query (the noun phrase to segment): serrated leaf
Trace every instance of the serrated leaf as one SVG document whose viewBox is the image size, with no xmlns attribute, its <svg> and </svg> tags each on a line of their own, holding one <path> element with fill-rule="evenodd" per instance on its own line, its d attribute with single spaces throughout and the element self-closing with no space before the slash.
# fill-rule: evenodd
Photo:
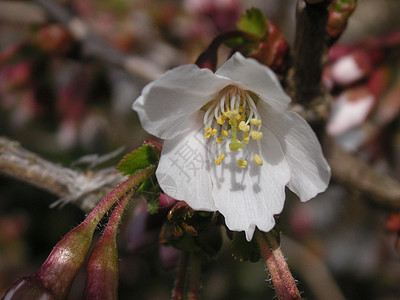
<svg viewBox="0 0 400 300">
<path fill-rule="evenodd" d="M 266 19 L 264 15 L 259 9 L 255 8 L 253 8 L 246 10 L 246 11 L 241 17 L 237 25 L 238 30 L 240 30 L 257 36 L 261 38 L 267 33 L 268 29 L 268 25 Z"/>
<path fill-rule="evenodd" d="M 241 261 L 249 260 L 251 262 L 257 262 L 260 258 L 260 251 L 257 243 L 254 238 L 251 242 L 247 242 L 244 232 L 235 232 L 233 235 L 232 243 L 231 244 L 233 257 Z"/>
<path fill-rule="evenodd" d="M 128 176 L 132 176 L 137 173 L 145 169 L 151 165 L 157 163 L 159 159 L 159 154 L 157 150 L 153 147 L 145 144 L 136 150 L 130 153 L 125 155 L 115 168 L 124 175 Z"/>
</svg>

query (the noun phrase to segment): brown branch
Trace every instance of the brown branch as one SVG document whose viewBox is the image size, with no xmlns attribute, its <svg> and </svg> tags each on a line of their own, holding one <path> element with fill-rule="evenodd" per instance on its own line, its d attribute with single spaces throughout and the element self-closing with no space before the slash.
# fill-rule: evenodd
<svg viewBox="0 0 400 300">
<path fill-rule="evenodd" d="M 0 136 L 0 174 L 22 181 L 61 197 L 61 199 L 54 204 L 61 204 L 69 202 L 73 202 L 80 206 L 84 211 L 89 211 L 109 192 L 117 185 L 126 178 L 120 174 L 113 168 L 105 169 L 93 172 L 91 171 L 85 172 L 64 167 L 46 160 L 35 154 L 25 149 L 17 142 Z"/>
<path fill-rule="evenodd" d="M 322 60 L 327 48 L 325 42 L 325 31 L 328 18 L 328 6 L 332 0 L 316 1 L 310 1 L 298 0 L 296 19 L 296 35 L 294 49 L 294 68 L 292 93 L 296 102 L 303 104 L 310 104 L 311 101 L 321 95 L 321 78 L 323 66 Z"/>
<path fill-rule="evenodd" d="M 334 179 L 352 189 L 355 189 L 371 199 L 378 205 L 392 209 L 400 209 L 400 182 L 397 180 L 387 175 L 379 173 L 369 165 L 362 161 L 356 156 L 346 152 L 339 147 L 333 140 L 330 139 L 325 141 L 324 146 L 328 161 L 331 167 L 333 180 Z"/>
<path fill-rule="evenodd" d="M 84 21 L 75 16 L 66 8 L 60 5 L 55 0 L 33 0 L 38 4 L 44 8 L 52 17 L 67 27 L 75 38 L 82 43 L 86 55 L 92 56 L 113 65 L 120 67 L 132 75 L 139 77 L 147 81 L 152 81 L 165 72 L 165 68 L 155 64 L 146 58 L 133 55 L 127 55 L 119 51 L 108 44 L 88 28 Z"/>
</svg>

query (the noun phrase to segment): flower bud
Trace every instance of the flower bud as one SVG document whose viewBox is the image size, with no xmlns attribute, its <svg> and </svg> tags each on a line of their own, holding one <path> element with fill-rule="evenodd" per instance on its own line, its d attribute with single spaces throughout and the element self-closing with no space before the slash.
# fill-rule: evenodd
<svg viewBox="0 0 400 300">
<path fill-rule="evenodd" d="M 4 295 L 4 299 L 62 299 L 66 297 L 69 291 L 73 281 L 77 273 L 81 267 L 91 244 L 93 233 L 98 223 L 90 223 L 85 221 L 68 233 L 64 238 L 59 241 L 39 270 L 33 275 L 29 277 L 23 278 L 16 282 L 12 288 Z"/>
<path fill-rule="evenodd" d="M 273 70 L 277 72 L 284 72 L 287 67 L 286 63 L 289 52 L 289 45 L 282 32 L 272 21 L 268 21 L 268 31 L 267 36 L 264 40 L 260 42 L 257 52 L 256 52 L 249 56 L 256 59 L 263 64 L 269 66 Z"/>
<path fill-rule="evenodd" d="M 95 246 L 90 257 L 87 268 L 87 275 L 84 299 L 118 299 L 118 253 L 116 241 L 116 237 L 118 232 L 118 228 L 124 212 L 133 193 L 129 192 L 121 199 L 114 210 L 105 230 L 102 236 Z"/>
<path fill-rule="evenodd" d="M 17 299 L 62 299 L 66 298 L 76 275 L 83 264 L 92 242 L 93 233 L 101 219 L 110 208 L 120 199 L 128 194 L 155 171 L 155 167 L 150 167 L 133 176 L 122 183 L 107 195 L 86 218 L 81 224 L 73 229 L 62 238 L 56 245 L 46 260 L 38 271 L 33 276 L 19 280 L 6 294 L 3 298 L 8 300 Z M 109 246 L 105 249 L 112 249 Z M 39 297 L 44 294 L 46 296 Z"/>
<path fill-rule="evenodd" d="M 34 276 L 30 277 L 25 277 L 18 280 L 5 294 L 2 299 L 7 300 L 15 299 L 22 300 L 46 300 L 57 299 L 49 290 L 45 288 L 40 280 Z"/>
</svg>

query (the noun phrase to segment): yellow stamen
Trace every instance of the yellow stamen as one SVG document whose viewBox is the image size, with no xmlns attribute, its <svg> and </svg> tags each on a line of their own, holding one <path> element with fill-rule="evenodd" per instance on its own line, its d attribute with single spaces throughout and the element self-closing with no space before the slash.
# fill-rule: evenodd
<svg viewBox="0 0 400 300">
<path fill-rule="evenodd" d="M 206 139 L 210 138 L 211 134 L 207 133 L 208 134 L 204 134 L 204 136 Z"/>
<path fill-rule="evenodd" d="M 248 132 L 250 130 L 250 126 L 249 125 L 245 125 L 247 124 L 243 121 L 241 121 L 238 126 L 239 130 L 242 130 L 244 132 Z"/>
<path fill-rule="evenodd" d="M 252 119 L 251 119 L 250 123 L 256 126 L 258 126 L 262 124 L 262 121 L 254 118 Z"/>
<path fill-rule="evenodd" d="M 216 141 L 218 143 L 222 143 L 224 141 L 223 138 L 217 138 Z"/>
<path fill-rule="evenodd" d="M 247 133 L 246 131 L 243 135 L 243 142 L 246 144 L 248 144 L 250 139 L 248 131 Z"/>
<path fill-rule="evenodd" d="M 255 140 L 258 140 L 262 138 L 263 137 L 263 133 L 262 132 L 254 131 L 254 129 L 251 133 L 251 137 Z"/>
<path fill-rule="evenodd" d="M 221 135 L 224 137 L 228 136 L 228 134 L 229 134 L 227 130 L 222 130 Z"/>
<path fill-rule="evenodd" d="M 209 134 L 214 135 L 217 133 L 217 129 L 212 129 L 211 133 Z"/>
<path fill-rule="evenodd" d="M 225 157 L 225 154 L 223 154 L 219 156 L 215 161 L 215 162 L 217 165 L 221 165 L 222 161 Z"/>
<path fill-rule="evenodd" d="M 245 109 L 244 108 L 243 106 L 239 106 L 239 113 L 243 113 Z"/>
<path fill-rule="evenodd" d="M 263 165 L 263 161 L 259 155 L 257 154 L 255 154 L 254 157 L 254 162 L 257 166 L 261 166 Z"/>
<path fill-rule="evenodd" d="M 217 122 L 219 125 L 223 125 L 225 123 L 224 119 L 220 116 L 217 121 Z"/>
<path fill-rule="evenodd" d="M 243 131 L 246 125 L 244 121 L 241 121 L 238 126 L 239 130 L 242 130 Z"/>
<path fill-rule="evenodd" d="M 207 127 L 205 130 L 205 132 L 210 133 L 212 129 L 211 127 Z"/>
<path fill-rule="evenodd" d="M 245 160 L 239 159 L 237 163 L 239 167 L 243 169 L 244 168 L 247 166 L 247 161 Z"/>
</svg>

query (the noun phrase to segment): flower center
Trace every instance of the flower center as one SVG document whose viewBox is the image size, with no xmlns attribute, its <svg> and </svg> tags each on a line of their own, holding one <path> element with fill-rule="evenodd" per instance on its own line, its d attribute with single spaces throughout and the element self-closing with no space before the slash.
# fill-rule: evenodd
<svg viewBox="0 0 400 300">
<path fill-rule="evenodd" d="M 258 154 L 254 154 L 253 159 L 255 165 L 262 166 L 263 162 L 261 158 L 261 146 L 260 141 L 264 134 L 260 131 L 262 121 L 261 121 L 254 101 L 249 92 L 234 86 L 228 86 L 221 91 L 216 99 L 209 103 L 209 106 L 204 116 L 204 128 L 205 132 L 204 137 L 207 139 L 211 139 L 218 145 L 213 147 L 213 154 L 216 158 L 215 163 L 220 166 L 226 155 L 222 152 L 225 147 L 225 143 L 229 141 L 229 150 L 235 152 L 243 147 L 243 157 L 236 162 L 240 168 L 246 168 L 248 157 L 247 145 L 252 142 L 256 143 L 258 150 Z"/>
</svg>

